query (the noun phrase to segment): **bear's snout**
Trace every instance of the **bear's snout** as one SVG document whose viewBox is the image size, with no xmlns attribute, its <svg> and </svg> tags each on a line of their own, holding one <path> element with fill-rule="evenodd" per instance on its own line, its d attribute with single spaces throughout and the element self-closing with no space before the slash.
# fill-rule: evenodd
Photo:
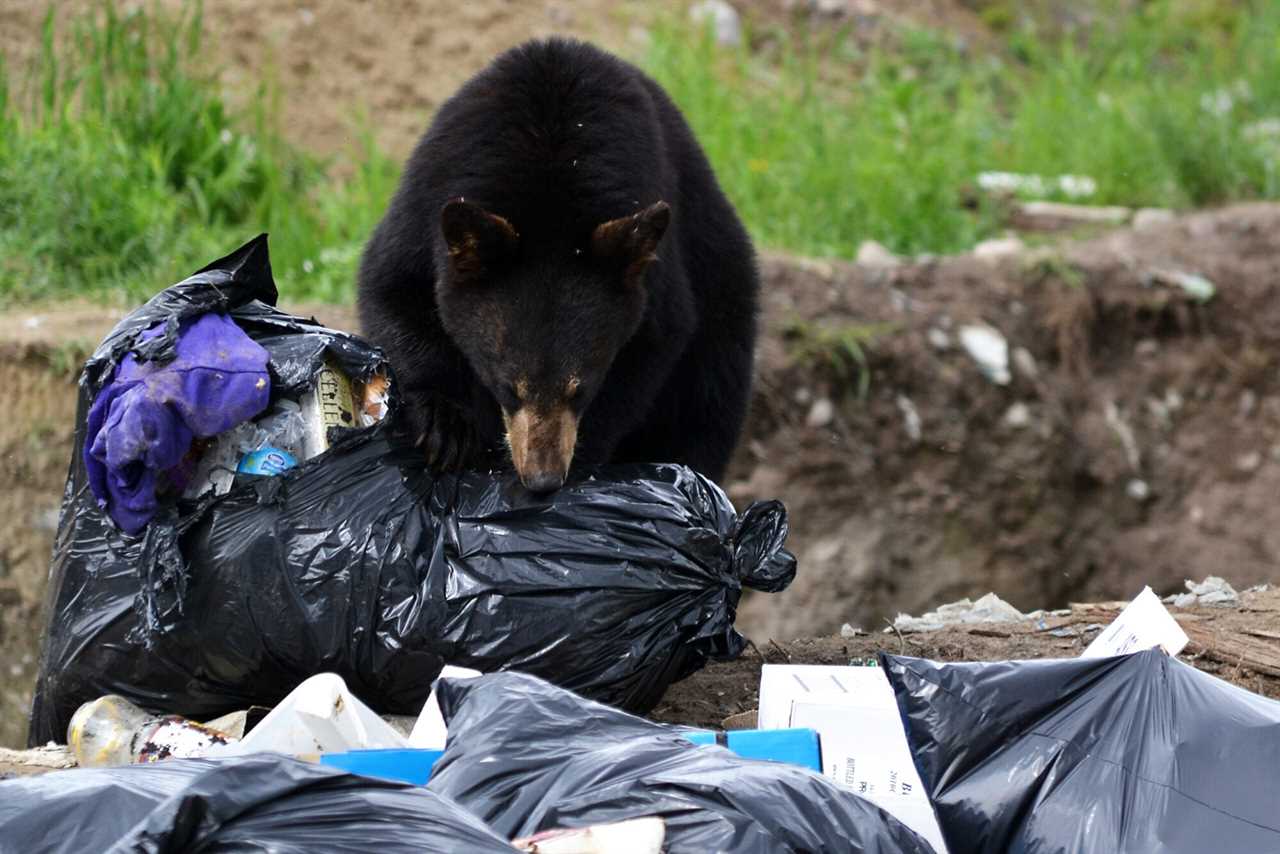
<svg viewBox="0 0 1280 854">
<path fill-rule="evenodd" d="M 510 416 L 504 415 L 507 431 L 507 441 L 514 466 L 524 486 L 534 492 L 551 492 L 562 486 L 568 473 L 576 444 L 578 421 L 576 414 L 567 406 L 544 408 L 525 405 Z"/>
</svg>

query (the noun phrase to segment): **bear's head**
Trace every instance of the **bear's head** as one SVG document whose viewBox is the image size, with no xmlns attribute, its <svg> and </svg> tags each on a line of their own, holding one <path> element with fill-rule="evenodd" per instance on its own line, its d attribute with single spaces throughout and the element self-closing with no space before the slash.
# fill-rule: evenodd
<svg viewBox="0 0 1280 854">
<path fill-rule="evenodd" d="M 525 487 L 540 493 L 562 486 L 574 455 L 580 420 L 598 393 L 614 359 L 644 319 L 647 298 L 645 272 L 671 219 L 668 206 L 661 201 L 631 215 L 595 224 L 569 242 L 524 239 L 512 223 L 474 203 L 455 198 L 444 206 L 440 220 L 448 252 L 446 268 L 437 281 L 436 301 L 443 326 L 501 409 L 512 462 Z"/>
</svg>

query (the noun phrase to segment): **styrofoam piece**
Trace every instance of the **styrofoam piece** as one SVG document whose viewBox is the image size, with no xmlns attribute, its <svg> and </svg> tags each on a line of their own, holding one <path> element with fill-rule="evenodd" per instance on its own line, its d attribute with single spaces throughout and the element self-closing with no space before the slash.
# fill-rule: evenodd
<svg viewBox="0 0 1280 854">
<path fill-rule="evenodd" d="M 357 698 L 338 674 L 327 673 L 314 676 L 301 683 L 238 743 L 218 750 L 216 755 L 237 755 L 266 751 L 295 755 L 309 755 L 367 749 L 409 747 L 408 741 Z"/>
<path fill-rule="evenodd" d="M 526 838 L 513 841 L 513 846 L 516 850 L 541 854 L 660 854 L 665 836 L 665 823 L 661 817 L 651 816 L 605 825 L 596 825 L 583 828 L 548 830 Z"/>
<path fill-rule="evenodd" d="M 408 743 L 411 747 L 420 749 L 443 750 L 447 739 L 447 728 L 439 708 L 436 690 L 434 686 L 409 736 Z M 482 676 L 482 672 L 468 668 L 445 665 L 437 679 L 443 678 L 466 679 Z"/>
</svg>

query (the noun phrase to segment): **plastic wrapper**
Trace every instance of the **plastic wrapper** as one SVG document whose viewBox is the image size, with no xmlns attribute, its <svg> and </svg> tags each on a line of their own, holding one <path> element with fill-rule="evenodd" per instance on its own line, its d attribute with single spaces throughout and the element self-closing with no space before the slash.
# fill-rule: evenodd
<svg viewBox="0 0 1280 854">
<path fill-rule="evenodd" d="M 445 752 L 434 767 L 427 787 L 456 801 L 506 836 L 519 837 L 558 827 L 581 827 L 655 815 L 664 819 L 668 854 L 831 852 L 933 852 L 929 844 L 874 804 L 839 788 L 816 772 L 792 764 L 742 758 L 719 746 L 696 746 L 682 737 L 680 728 L 653 723 L 585 699 L 526 674 L 502 673 L 466 680 L 442 679 L 436 690 L 450 734 Z"/>
<path fill-rule="evenodd" d="M 948 664 L 886 654 L 881 661 L 895 692 L 915 764 L 930 795 L 950 854 L 1002 851 L 1086 854 L 1187 854 L 1280 851 L 1280 704 L 1229 684 L 1155 650 L 1112 658 Z"/>
<path fill-rule="evenodd" d="M 732 626 L 742 586 L 779 591 L 795 574 L 794 558 L 785 550 L 786 516 L 780 503 L 757 503 L 738 516 L 720 489 L 685 467 L 666 465 L 616 467 L 588 472 L 552 496 L 532 496 L 512 473 L 431 476 L 421 453 L 398 436 L 394 375 L 377 350 L 359 339 L 277 311 L 263 237 L 167 290 L 121 322 L 89 360 L 81 377 L 79 421 L 51 570 L 47 628 L 29 734 L 32 745 L 61 739 L 77 706 L 105 694 L 117 694 L 149 711 L 206 720 L 252 705 L 273 705 L 313 673 L 335 672 L 378 713 L 417 715 L 445 662 L 480 670 L 517 669 L 538 674 L 592 697 L 641 712 L 653 706 L 670 684 L 714 658 L 734 658 L 745 643 Z M 156 320 L 224 310 L 269 353 L 273 397 L 293 399 L 310 389 L 321 366 L 331 364 L 357 384 L 384 376 L 390 383 L 388 419 L 372 427 L 329 431 L 332 448 L 276 476 L 239 478 L 229 492 L 163 507 L 140 536 L 124 536 L 98 508 L 85 484 L 81 453 L 84 413 L 104 372 Z"/>
<path fill-rule="evenodd" d="M 79 769 L 0 782 L 0 851 L 27 854 L 78 854 L 103 851 L 175 854 L 197 851 L 271 851 L 277 854 L 376 850 L 382 854 L 512 853 L 512 845 L 469 813 L 438 794 L 408 784 L 359 776 L 273 754 L 230 760 L 176 759 L 154 764 L 102 769 Z"/>
</svg>

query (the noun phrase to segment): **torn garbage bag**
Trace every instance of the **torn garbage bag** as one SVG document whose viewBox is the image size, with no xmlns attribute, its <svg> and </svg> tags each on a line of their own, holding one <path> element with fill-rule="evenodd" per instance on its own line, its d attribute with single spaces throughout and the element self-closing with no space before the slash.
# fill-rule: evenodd
<svg viewBox="0 0 1280 854">
<path fill-rule="evenodd" d="M 653 815 L 664 819 L 669 854 L 834 852 L 932 852 L 930 845 L 883 810 L 810 770 L 792 764 L 742 758 L 719 746 L 696 746 L 682 737 L 680 728 L 653 723 L 584 699 L 524 673 L 501 673 L 465 680 L 442 679 L 436 688 L 450 736 L 444 753 L 435 765 L 427 787 L 454 800 L 507 836 L 524 836 L 555 827 L 579 827 Z"/>
<path fill-rule="evenodd" d="M 1280 851 L 1280 703 L 1249 693 L 1155 650 L 1109 658 L 950 664 L 883 654 L 880 661 L 893 687 L 917 769 L 932 800 L 950 854 L 998 851 L 1152 854 Z"/>
<path fill-rule="evenodd" d="M 399 434 L 394 378 L 378 350 L 356 337 L 278 312 L 263 238 L 159 294 L 123 321 L 89 360 L 81 377 L 78 430 L 51 571 L 47 628 L 29 734 L 32 744 L 61 739 L 78 705 L 114 693 L 147 710 L 205 720 L 252 705 L 272 706 L 314 673 L 334 672 L 377 713 L 417 715 L 445 662 L 486 672 L 518 668 L 597 699 L 641 712 L 653 706 L 669 685 L 715 658 L 734 658 L 745 644 L 732 625 L 742 588 L 782 590 L 795 574 L 794 558 L 785 550 L 786 514 L 778 502 L 756 503 L 739 516 L 720 489 L 687 468 L 671 465 L 625 466 L 587 471 L 553 495 L 532 496 L 511 473 L 433 476 Z M 328 365 L 359 383 L 384 373 L 389 379 L 388 416 L 375 426 L 328 430 L 328 450 L 272 475 L 237 475 L 224 494 L 212 489 L 161 507 L 139 535 L 125 535 L 104 514 L 88 488 L 83 457 L 85 414 L 106 378 L 147 328 L 212 312 L 225 314 L 268 352 L 272 398 L 304 396 Z"/>
<path fill-rule="evenodd" d="M 196 851 L 347 852 L 375 849 L 382 854 L 489 852 L 511 854 L 511 845 L 470 813 L 440 795 L 408 784 L 359 776 L 271 753 L 231 760 L 174 759 L 163 762 L 115 768 L 73 770 L 0 782 L 0 851 L 39 854 L 110 851 L 167 854 Z"/>
<path fill-rule="evenodd" d="M 268 353 L 226 316 L 211 312 L 167 327 L 163 322 L 139 335 L 136 349 L 128 351 L 95 398 L 88 414 L 84 454 L 89 483 L 98 501 L 126 534 L 140 531 L 156 512 L 158 479 L 168 476 L 175 493 L 184 490 L 188 474 L 179 467 L 190 450 L 192 439 L 212 437 L 260 413 L 269 403 Z"/>
</svg>

